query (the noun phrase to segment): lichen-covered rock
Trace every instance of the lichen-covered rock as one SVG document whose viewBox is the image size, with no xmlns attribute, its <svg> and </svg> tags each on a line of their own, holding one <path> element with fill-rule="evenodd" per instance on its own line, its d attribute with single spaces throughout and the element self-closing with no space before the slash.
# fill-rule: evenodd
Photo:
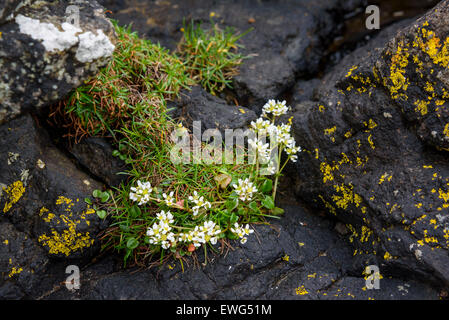
<svg viewBox="0 0 449 320">
<path fill-rule="evenodd" d="M 449 285 L 449 221 L 447 217 L 449 206 L 449 164 L 447 154 L 448 141 L 446 136 L 449 126 L 449 102 L 447 77 L 449 34 L 449 1 L 442 1 L 439 5 L 414 22 L 404 27 L 393 37 L 397 29 L 387 29 L 365 47 L 359 49 L 342 61 L 323 81 L 322 85 L 316 91 L 318 100 L 297 104 L 294 113 L 294 130 L 297 141 L 304 149 L 297 163 L 298 177 L 296 185 L 297 195 L 315 206 L 324 208 L 346 223 L 351 233 L 350 241 L 355 245 L 354 255 L 365 261 L 385 263 L 390 271 L 396 274 L 406 274 Z"/>
<path fill-rule="evenodd" d="M 13 6 L 17 1 L 7 2 L 5 9 L 13 15 L 4 23 L 0 25 L 0 68 L 2 72 L 0 76 L 0 124 L 19 115 L 25 111 L 35 108 L 39 109 L 62 98 L 71 90 L 93 75 L 110 60 L 114 47 L 115 34 L 111 23 L 104 17 L 102 8 L 94 1 L 83 1 L 74 3 L 62 1 L 19 1 L 24 4 L 18 8 Z"/>
<path fill-rule="evenodd" d="M 285 218 L 272 222 L 272 226 L 255 226 L 256 232 L 245 245 L 231 244 L 235 248 L 220 256 L 211 257 L 207 266 L 201 265 L 184 264 L 184 273 L 179 261 L 171 261 L 160 268 L 154 268 L 147 270 L 118 270 L 112 267 L 113 261 L 106 259 L 83 270 L 81 274 L 81 289 L 73 293 L 62 287 L 45 296 L 49 299 L 225 299 L 361 299 L 439 299 L 439 292 L 433 288 L 415 281 L 390 278 L 381 272 L 384 278 L 379 281 L 381 290 L 367 289 L 363 273 L 364 266 L 356 262 L 349 248 L 337 233 L 333 231 L 333 222 L 313 215 L 296 205 L 285 205 Z M 198 263 L 204 262 L 204 256 L 199 252 Z"/>
<path fill-rule="evenodd" d="M 25 5 L 27 5 L 31 4 L 37 0 L 3 0 L 0 4 L 0 24 L 1 24 L 14 18 L 14 13 L 18 10 Z"/>
<path fill-rule="evenodd" d="M 7 219 L 16 228 L 31 238 L 51 257 L 78 257 L 91 255 L 99 247 L 94 244 L 95 237 L 102 227 L 101 222 L 92 208 L 84 202 L 85 198 L 91 196 L 93 189 L 101 189 L 102 185 L 77 169 L 75 165 L 53 145 L 45 133 L 39 129 L 30 116 L 25 115 L 0 126 L 0 182 L 2 187 L 0 201 L 0 213 L 3 219 Z"/>
</svg>

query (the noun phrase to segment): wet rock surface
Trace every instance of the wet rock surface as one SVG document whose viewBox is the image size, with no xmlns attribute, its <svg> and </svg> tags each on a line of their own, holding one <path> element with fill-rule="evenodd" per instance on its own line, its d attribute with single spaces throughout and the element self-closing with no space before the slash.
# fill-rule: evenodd
<svg viewBox="0 0 449 320">
<path fill-rule="evenodd" d="M 0 19 L 0 67 L 2 71 L 0 78 L 0 124 L 17 116 L 26 111 L 39 109 L 61 99 L 71 90 L 93 75 L 110 60 L 114 48 L 113 44 L 115 37 L 112 25 L 103 15 L 103 8 L 94 1 L 80 1 L 68 11 L 71 2 L 32 1 L 27 5 L 16 7 L 26 1 L 7 1 L 0 9 L 4 9 Z M 8 14 L 8 21 L 3 21 L 3 14 Z M 77 18 L 72 19 L 70 15 L 74 13 Z"/>
<path fill-rule="evenodd" d="M 112 156 L 112 147 L 106 140 L 91 137 L 74 146 L 54 145 L 45 130 L 28 113 L 0 126 L 0 211 L 0 299 L 348 299 L 440 299 L 440 289 L 448 287 L 447 274 L 448 258 L 446 237 L 447 191 L 447 146 L 444 134 L 447 111 L 436 100 L 444 100 L 445 69 L 443 56 L 428 54 L 426 47 L 443 53 L 448 27 L 444 24 L 448 1 L 442 2 L 438 10 L 418 20 L 403 21 L 384 30 L 333 67 L 321 65 L 333 38 L 340 34 L 345 14 L 361 6 L 361 1 L 171 1 L 101 0 L 101 4 L 111 11 L 120 24 L 132 24 L 139 34 L 175 50 L 184 18 L 202 22 L 206 27 L 211 17 L 222 26 L 231 26 L 242 32 L 253 26 L 253 31 L 243 38 L 244 54 L 256 54 L 244 62 L 231 90 L 216 98 L 197 86 L 170 104 L 173 115 L 187 121 L 201 120 L 204 128 L 241 128 L 256 117 L 265 99 L 285 96 L 293 108 L 295 137 L 303 149 L 296 167 L 291 165 L 278 205 L 286 210 L 282 218 L 265 225 L 254 226 L 256 231 L 243 246 L 235 242 L 220 255 L 208 254 L 208 263 L 204 267 L 205 256 L 198 253 L 198 263 L 184 262 L 184 273 L 178 260 L 146 270 L 123 269 L 122 258 L 109 252 L 99 254 L 98 233 L 106 227 L 83 201 L 94 189 L 118 185 L 123 178 L 115 174 L 124 165 Z M 41 106 L 53 99 L 44 94 L 7 105 L 7 117 L 20 113 L 30 106 Z M 81 270 L 81 289 L 71 292 L 64 285 L 67 265 L 78 265 Z M 380 290 L 367 288 L 365 268 L 368 264 L 380 267 Z M 432 102 L 427 107 L 428 114 L 415 114 L 415 100 L 427 101 L 430 95 Z M 435 36 L 422 38 L 423 45 L 413 46 L 413 35 L 423 35 L 422 28 L 435 31 Z M 71 82 L 51 97 L 57 99 L 79 83 Z M 48 56 L 65 68 L 68 61 L 54 55 Z M 0 20 L 0 31 L 18 29 Z M 94 72 L 101 62 L 93 62 L 83 77 Z M 74 47 L 63 54 L 72 58 L 77 53 Z M 65 8 L 60 7 L 57 23 L 61 23 Z M 30 40 L 43 55 L 43 44 Z M 110 24 L 99 25 L 109 37 Z M 45 78 L 42 83 L 53 86 L 53 79 Z M 293 190 L 301 203 L 294 202 Z M 330 70 L 322 78 L 321 70 Z M 428 90 L 431 82 L 435 94 Z"/>
<path fill-rule="evenodd" d="M 449 185 L 445 130 L 447 123 L 447 85 L 442 75 L 447 71 L 446 46 L 448 27 L 445 18 L 448 13 L 449 3 L 444 1 L 425 15 L 407 26 L 402 25 L 397 29 L 388 29 L 381 33 L 377 39 L 347 57 L 325 78 L 318 90 L 317 101 L 300 103 L 295 106 L 294 117 L 294 128 L 297 141 L 305 150 L 298 160 L 296 190 L 299 197 L 318 207 L 326 207 L 330 213 L 346 223 L 352 234 L 351 238 L 355 248 L 354 255 L 366 260 L 385 263 L 387 269 L 396 274 L 406 273 L 427 281 L 448 285 L 448 244 L 449 226 L 446 218 L 449 198 L 447 194 Z M 390 38 L 392 30 L 396 36 Z"/>
<path fill-rule="evenodd" d="M 273 221 L 271 226 L 256 226 L 256 236 L 250 238 L 244 246 L 235 245 L 235 250 L 230 250 L 223 256 L 212 257 L 207 266 L 193 266 L 182 272 L 179 262 L 170 263 L 164 267 L 134 272 L 126 271 L 105 272 L 104 268 L 112 263 L 108 259 L 82 271 L 81 290 L 71 294 L 65 287 L 52 292 L 44 297 L 50 299 L 71 299 L 75 298 L 88 299 L 330 299 L 340 297 L 344 298 L 375 299 L 438 299 L 438 292 L 414 281 L 391 279 L 386 278 L 381 280 L 381 287 L 389 290 L 368 290 L 362 273 L 364 266 L 357 263 L 345 241 L 333 232 L 333 224 L 327 220 L 310 214 L 299 205 L 287 205 L 285 217 L 280 220 Z M 200 264 L 205 260 L 201 255 L 197 258 Z M 89 278 L 83 280 L 84 274 Z"/>
</svg>

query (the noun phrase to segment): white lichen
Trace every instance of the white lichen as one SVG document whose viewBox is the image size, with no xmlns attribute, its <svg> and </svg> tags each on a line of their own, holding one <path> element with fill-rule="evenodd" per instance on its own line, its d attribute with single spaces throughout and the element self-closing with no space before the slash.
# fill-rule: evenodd
<svg viewBox="0 0 449 320">
<path fill-rule="evenodd" d="M 46 51 L 51 52 L 66 50 L 78 44 L 75 58 L 82 63 L 91 62 L 97 59 L 111 56 L 115 48 L 108 37 L 99 29 L 96 30 L 96 34 L 90 31 L 84 32 L 79 28 L 69 23 L 65 22 L 61 24 L 62 32 L 53 24 L 44 22 L 18 14 L 15 20 L 19 26 L 20 32 L 30 36 L 34 39 L 41 41 Z"/>
<path fill-rule="evenodd" d="M 82 32 L 82 30 L 69 23 L 62 23 L 61 27 L 63 31 L 58 30 L 54 24 L 42 22 L 36 19 L 30 18 L 19 14 L 14 21 L 19 25 L 20 32 L 31 36 L 33 39 L 41 41 L 46 50 L 47 51 L 52 52 L 58 50 L 63 51 L 73 46 L 79 42 L 79 37 L 75 34 Z"/>
<path fill-rule="evenodd" d="M 110 41 L 108 37 L 104 34 L 102 30 L 98 29 L 97 31 L 97 35 L 89 31 L 79 35 L 80 42 L 76 54 L 76 58 L 81 62 L 90 62 L 99 58 L 111 56 L 115 48 L 115 47 Z"/>
</svg>

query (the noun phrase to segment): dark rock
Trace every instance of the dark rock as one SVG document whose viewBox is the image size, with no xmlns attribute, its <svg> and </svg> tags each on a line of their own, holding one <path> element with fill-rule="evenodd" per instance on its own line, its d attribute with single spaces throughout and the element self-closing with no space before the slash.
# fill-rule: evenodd
<svg viewBox="0 0 449 320">
<path fill-rule="evenodd" d="M 248 1 L 170 1 L 156 2 L 123 0 L 118 3 L 108 0 L 103 0 L 99 2 L 113 11 L 113 16 L 122 24 L 131 24 L 143 36 L 174 50 L 182 34 L 183 21 L 193 20 L 208 25 L 211 18 L 221 26 L 230 26 L 242 33 L 253 27 L 253 30 L 241 39 L 241 43 L 246 47 L 240 51 L 245 55 L 252 55 L 240 66 L 240 74 L 234 78 L 234 92 L 240 103 L 250 106 L 254 111 L 259 111 L 267 99 L 276 97 L 294 85 L 295 77 L 315 74 L 319 69 L 319 65 L 328 45 L 339 30 L 345 12 L 349 12 L 361 5 L 363 1 Z"/>
<path fill-rule="evenodd" d="M 111 41 L 115 39 L 114 31 L 111 23 L 104 17 L 102 8 L 94 1 L 84 1 L 77 1 L 76 7 L 79 14 L 79 22 L 65 11 L 72 3 L 56 1 L 40 1 L 14 9 L 14 16 L 6 23 L 0 24 L 0 67 L 2 71 L 0 78 L 0 124 L 28 110 L 39 110 L 43 107 L 61 99 L 71 90 L 93 75 L 110 60 L 114 46 Z M 17 1 L 8 1 L 6 5 L 6 12 L 10 12 Z"/>
<path fill-rule="evenodd" d="M 201 130 L 203 131 L 209 129 L 219 129 L 222 133 L 226 129 L 230 129 L 245 128 L 249 123 L 257 118 L 255 112 L 244 107 L 240 106 L 234 106 L 228 105 L 225 101 L 210 94 L 200 87 L 198 86 L 194 86 L 191 91 L 183 91 L 179 100 L 175 102 L 178 111 L 174 112 L 177 116 L 186 120 L 189 126 L 192 124 L 192 121 L 201 121 Z"/>
<path fill-rule="evenodd" d="M 309 299 L 313 298 L 328 299 L 340 299 L 343 295 L 335 296 L 330 293 L 351 290 L 351 299 L 367 299 L 371 297 L 378 299 L 411 299 L 415 298 L 438 299 L 438 291 L 418 282 L 396 279 L 380 279 L 380 285 L 383 290 L 363 290 L 365 283 L 361 269 L 352 262 L 352 252 L 341 237 L 332 231 L 333 223 L 308 213 L 302 207 L 287 205 L 284 219 L 273 221 L 271 226 L 255 226 L 257 232 L 250 237 L 245 245 L 232 244 L 236 250 L 231 250 L 223 256 L 213 256 L 206 266 L 185 266 L 186 270 L 182 272 L 179 262 L 173 261 L 162 267 L 139 271 L 125 270 L 106 273 L 102 266 L 110 265 L 111 261 L 99 262 L 94 272 L 89 267 L 81 273 L 82 285 L 80 291 L 72 293 L 63 287 L 46 296 L 49 299 Z M 204 256 L 199 253 L 198 260 L 200 264 L 204 261 Z M 349 278 L 353 281 L 350 287 L 347 282 Z M 403 286 L 408 292 L 401 291 Z"/>
<path fill-rule="evenodd" d="M 306 101 L 313 100 L 316 93 L 316 89 L 322 81 L 319 79 L 312 79 L 310 80 L 301 80 L 296 83 L 292 90 L 291 104 L 294 105 Z"/>
<path fill-rule="evenodd" d="M 449 26 L 446 19 L 449 13 L 449 1 L 442 1 L 436 8 L 406 27 L 385 30 L 372 42 L 344 59 L 325 79 L 318 89 L 318 102 L 306 102 L 295 105 L 293 128 L 297 142 L 304 150 L 298 160 L 296 190 L 298 196 L 318 208 L 324 208 L 344 222 L 352 234 L 349 239 L 355 247 L 354 255 L 361 261 L 376 262 L 397 276 L 408 274 L 417 278 L 449 286 L 449 257 L 448 253 L 449 222 L 445 217 L 449 204 L 449 164 L 447 160 L 447 142 L 445 135 L 448 119 L 447 84 L 443 75 L 447 72 L 447 51 L 444 44 L 449 35 Z M 397 34 L 386 44 L 385 40 L 393 34 Z"/>
<path fill-rule="evenodd" d="M 108 141 L 102 138 L 93 137 L 89 137 L 69 147 L 69 152 L 75 157 L 79 164 L 86 168 L 89 172 L 103 181 L 110 186 L 118 187 L 126 178 L 126 175 L 118 173 L 125 172 L 126 166 L 125 162 L 112 155 L 114 149 Z"/>
<path fill-rule="evenodd" d="M 98 252 L 99 246 L 96 241 L 98 232 L 105 227 L 93 210 L 84 201 L 85 197 L 89 197 L 94 189 L 101 189 L 102 185 L 77 169 L 75 165 L 67 157 L 54 147 L 46 133 L 42 131 L 29 115 L 25 115 L 0 126 L 0 182 L 2 186 L 0 201 L 1 218 L 0 223 L 0 255 L 2 278 L 0 285 L 0 292 L 4 292 L 5 298 L 10 296 L 12 287 L 18 286 L 17 295 L 32 296 L 36 297 L 36 288 L 40 288 L 42 278 L 49 277 L 48 270 L 50 266 L 49 259 L 65 261 L 69 259 L 87 259 Z"/>
<path fill-rule="evenodd" d="M 13 17 L 14 12 L 15 12 L 26 3 L 30 4 L 36 1 L 34 0 L 3 0 L 0 4 L 0 24 L 2 24 L 6 21 L 11 20 Z"/>
</svg>

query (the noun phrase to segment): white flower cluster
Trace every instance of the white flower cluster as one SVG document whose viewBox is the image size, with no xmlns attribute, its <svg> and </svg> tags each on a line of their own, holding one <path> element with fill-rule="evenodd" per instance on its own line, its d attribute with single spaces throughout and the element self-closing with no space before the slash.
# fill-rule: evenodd
<svg viewBox="0 0 449 320">
<path fill-rule="evenodd" d="M 270 151 L 271 151 L 269 147 L 270 147 L 268 143 L 265 143 L 261 140 L 253 139 L 249 139 L 248 141 L 249 145 L 254 149 L 252 150 L 256 150 L 260 158 L 264 161 L 268 161 L 270 157 Z"/>
<path fill-rule="evenodd" d="M 253 194 L 253 193 L 258 191 L 257 189 L 249 179 L 250 178 L 247 178 L 243 180 L 242 179 L 238 179 L 238 184 L 233 184 L 235 191 L 239 197 L 240 200 L 245 201 L 251 201 Z"/>
<path fill-rule="evenodd" d="M 216 222 L 211 221 L 207 221 L 201 226 L 196 226 L 194 229 L 187 233 L 181 233 L 179 236 L 179 241 L 185 243 L 192 243 L 196 247 L 198 247 L 205 243 L 209 242 L 214 245 L 216 244 L 218 239 L 218 235 L 222 233 L 222 231 L 219 226 L 214 223 Z"/>
<path fill-rule="evenodd" d="M 193 196 L 189 196 L 188 200 L 194 203 L 195 205 L 192 209 L 194 217 L 195 216 L 197 216 L 200 208 L 210 209 L 211 207 L 211 203 L 205 200 L 204 197 L 205 196 L 199 196 L 197 192 L 198 191 L 194 191 L 194 195 Z"/>
<path fill-rule="evenodd" d="M 268 114 L 272 114 L 273 116 L 278 117 L 285 114 L 289 111 L 290 107 L 286 106 L 286 101 L 276 101 L 272 99 L 270 99 L 263 107 L 262 112 L 262 116 L 267 116 Z"/>
<path fill-rule="evenodd" d="M 245 227 L 241 226 L 236 222 L 234 225 L 234 228 L 231 228 L 231 232 L 238 236 L 238 237 L 242 239 L 239 241 L 243 244 L 247 242 L 247 236 L 254 232 L 254 230 L 249 228 L 249 226 L 247 223 Z"/>
<path fill-rule="evenodd" d="M 129 198 L 134 201 L 137 202 L 139 206 L 145 204 L 150 201 L 149 196 L 150 198 L 150 195 L 153 190 L 151 185 L 150 182 L 143 182 L 139 181 L 137 181 L 137 187 L 131 187 L 131 191 L 129 195 Z"/>
<path fill-rule="evenodd" d="M 291 133 L 291 123 L 276 125 L 274 124 L 275 118 L 286 114 L 290 108 L 286 105 L 286 101 L 282 101 L 269 100 L 263 107 L 262 112 L 262 116 L 255 121 L 251 121 L 251 127 L 256 134 L 258 134 L 258 139 L 248 139 L 250 147 L 257 151 L 259 156 L 264 162 L 268 162 L 274 150 L 274 147 L 270 148 L 269 144 L 262 141 L 261 137 L 269 135 L 272 140 L 274 146 L 282 146 L 292 162 L 297 162 L 297 153 L 301 151 L 300 147 L 296 146 L 296 142 Z M 268 171 L 272 174 L 276 173 L 277 167 L 271 160 L 267 167 Z"/>
<path fill-rule="evenodd" d="M 150 227 L 148 229 L 146 234 L 149 238 L 149 243 L 157 245 L 161 245 L 163 249 L 167 249 L 171 246 L 175 245 L 176 243 L 175 239 L 175 235 L 172 231 L 171 225 L 174 221 L 173 216 L 170 211 L 164 212 L 166 211 L 162 211 L 156 215 L 159 222 L 154 224 Z"/>
</svg>

